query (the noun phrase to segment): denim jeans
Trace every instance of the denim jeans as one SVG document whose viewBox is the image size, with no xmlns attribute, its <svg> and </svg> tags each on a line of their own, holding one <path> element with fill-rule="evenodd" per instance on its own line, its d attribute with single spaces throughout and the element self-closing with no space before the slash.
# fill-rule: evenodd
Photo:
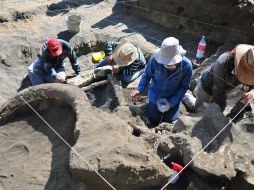
<svg viewBox="0 0 254 190">
<path fill-rule="evenodd" d="M 121 80 L 122 81 L 127 84 L 133 82 L 135 80 L 144 73 L 144 68 L 138 68 L 135 72 L 135 73 L 128 75 L 122 74 L 120 78 Z M 106 58 L 101 61 L 101 62 L 96 65 L 96 68 L 101 67 L 108 65 L 109 65 L 108 57 L 106 57 Z"/>
<path fill-rule="evenodd" d="M 96 65 L 96 68 L 102 67 L 110 64 L 109 63 L 108 57 L 105 58 L 100 62 Z"/>
<path fill-rule="evenodd" d="M 28 67 L 28 72 L 30 80 L 32 84 L 33 85 L 37 85 L 45 83 L 52 83 L 57 81 L 52 77 L 47 74 L 44 70 L 43 65 L 40 60 L 41 59 L 37 59 L 35 62 Z M 60 68 L 55 69 L 58 75 L 64 78 L 66 77 L 66 75 L 65 71 L 64 66 L 58 67 Z"/>
<path fill-rule="evenodd" d="M 179 113 L 179 104 L 172 108 L 168 111 L 164 113 L 160 112 L 157 107 L 157 105 L 149 101 L 148 113 L 148 117 L 150 121 L 151 122 L 156 125 L 157 125 L 161 122 L 171 122 L 175 121 L 178 117 Z"/>
</svg>

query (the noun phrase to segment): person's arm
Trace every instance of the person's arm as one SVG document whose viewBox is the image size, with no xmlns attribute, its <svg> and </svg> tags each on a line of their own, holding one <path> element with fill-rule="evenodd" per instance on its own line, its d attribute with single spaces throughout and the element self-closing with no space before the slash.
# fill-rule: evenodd
<svg viewBox="0 0 254 190">
<path fill-rule="evenodd" d="M 213 79 L 214 85 L 212 89 L 213 99 L 212 97 L 212 102 L 213 102 L 219 105 L 222 111 L 224 111 L 226 104 L 227 95 L 226 94 L 228 87 L 227 83 L 225 82 L 225 78 L 228 74 L 229 75 L 228 67 L 229 61 L 229 54 L 225 53 L 221 55 L 214 64 L 215 64 L 213 68 Z"/>
<path fill-rule="evenodd" d="M 154 58 L 151 58 L 148 63 L 145 69 L 144 73 L 141 78 L 141 79 L 137 88 L 138 92 L 142 93 L 148 85 L 150 82 L 150 81 L 154 74 L 155 68 L 155 63 Z"/>
<path fill-rule="evenodd" d="M 76 53 L 70 44 L 66 42 L 61 41 L 62 45 L 66 47 L 68 50 L 68 57 L 72 66 L 72 68 L 77 75 L 80 73 L 80 69 L 77 56 Z"/>
<path fill-rule="evenodd" d="M 40 59 L 42 63 L 50 63 L 51 59 L 51 57 L 48 50 L 47 42 L 45 42 L 42 46 L 40 50 L 40 54 L 39 52 L 38 57 Z"/>
<path fill-rule="evenodd" d="M 110 41 L 107 43 L 106 52 L 107 56 L 112 55 L 114 50 L 117 46 L 119 43 L 120 42 Z"/>
<path fill-rule="evenodd" d="M 182 77 L 183 77 L 179 87 L 174 96 L 170 97 L 170 99 L 168 101 L 170 105 L 174 107 L 175 106 L 180 103 L 189 87 L 191 81 L 192 71 L 192 64 L 190 60 L 188 59 L 185 60 L 187 63 L 185 67 L 187 67 L 183 69 Z"/>
</svg>

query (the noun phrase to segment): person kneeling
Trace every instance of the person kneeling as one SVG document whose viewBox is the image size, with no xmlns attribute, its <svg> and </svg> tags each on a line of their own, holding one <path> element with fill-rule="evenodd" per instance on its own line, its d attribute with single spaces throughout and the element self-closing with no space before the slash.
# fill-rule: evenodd
<svg viewBox="0 0 254 190">
<path fill-rule="evenodd" d="M 190 60 L 184 56 L 186 52 L 179 44 L 179 41 L 173 37 L 169 37 L 164 40 L 160 48 L 154 52 L 145 69 L 145 71 L 138 86 L 136 90 L 132 92 L 131 96 L 135 98 L 140 96 L 140 92 L 141 94 L 149 84 L 148 94 L 149 100 L 149 111 L 148 115 L 150 122 L 156 125 L 163 121 L 166 122 L 171 122 L 175 121 L 178 117 L 179 113 L 179 106 L 182 99 L 184 95 L 188 89 L 190 84 L 192 73 L 192 64 Z"/>
<path fill-rule="evenodd" d="M 36 61 L 28 67 L 28 72 L 30 80 L 32 84 L 33 85 L 37 85 L 45 83 L 65 83 L 66 81 L 66 76 L 64 64 L 64 60 L 67 56 L 68 57 L 71 63 L 73 69 L 77 75 L 80 73 L 80 68 L 78 63 L 76 54 L 73 49 L 69 43 L 63 40 L 57 39 L 51 39 L 44 43 L 42 48 L 41 53 Z"/>
<path fill-rule="evenodd" d="M 127 84 L 132 82 L 137 79 L 137 78 L 143 74 L 146 61 L 143 54 L 138 46 L 136 46 L 129 42 L 125 41 L 121 42 L 116 42 L 112 41 L 107 44 L 107 55 L 109 55 L 98 64 L 97 63 L 96 68 L 102 67 L 108 65 L 112 65 L 112 72 L 115 74 L 120 74 L 121 76 L 121 80 L 125 83 Z M 114 62 L 119 67 L 117 68 L 113 66 Z"/>
</svg>

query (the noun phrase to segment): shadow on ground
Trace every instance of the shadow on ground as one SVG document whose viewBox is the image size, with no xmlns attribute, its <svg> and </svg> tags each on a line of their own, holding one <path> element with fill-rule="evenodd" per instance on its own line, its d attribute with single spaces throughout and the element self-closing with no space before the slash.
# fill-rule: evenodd
<svg viewBox="0 0 254 190">
<path fill-rule="evenodd" d="M 56 16 L 63 13 L 64 14 L 68 13 L 71 9 L 75 9 L 83 5 L 93 5 L 98 3 L 104 0 L 77 0 L 73 1 L 69 0 L 63 0 L 57 3 L 52 3 L 52 4 L 48 6 L 48 8 L 47 13 L 46 11 L 47 16 Z"/>
</svg>

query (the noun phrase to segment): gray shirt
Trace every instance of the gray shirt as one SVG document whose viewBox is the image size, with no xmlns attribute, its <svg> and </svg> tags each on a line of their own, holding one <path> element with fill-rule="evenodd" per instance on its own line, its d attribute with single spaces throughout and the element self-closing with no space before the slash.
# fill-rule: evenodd
<svg viewBox="0 0 254 190">
<path fill-rule="evenodd" d="M 201 80 L 201 84 L 205 91 L 213 96 L 212 101 L 213 102 L 217 103 L 220 107 L 222 111 L 224 110 L 226 106 L 227 92 L 232 89 L 236 86 L 240 84 L 240 83 L 233 71 L 234 71 L 234 57 L 230 52 L 226 52 L 221 55 L 211 67 L 210 69 L 202 74 Z"/>
</svg>

